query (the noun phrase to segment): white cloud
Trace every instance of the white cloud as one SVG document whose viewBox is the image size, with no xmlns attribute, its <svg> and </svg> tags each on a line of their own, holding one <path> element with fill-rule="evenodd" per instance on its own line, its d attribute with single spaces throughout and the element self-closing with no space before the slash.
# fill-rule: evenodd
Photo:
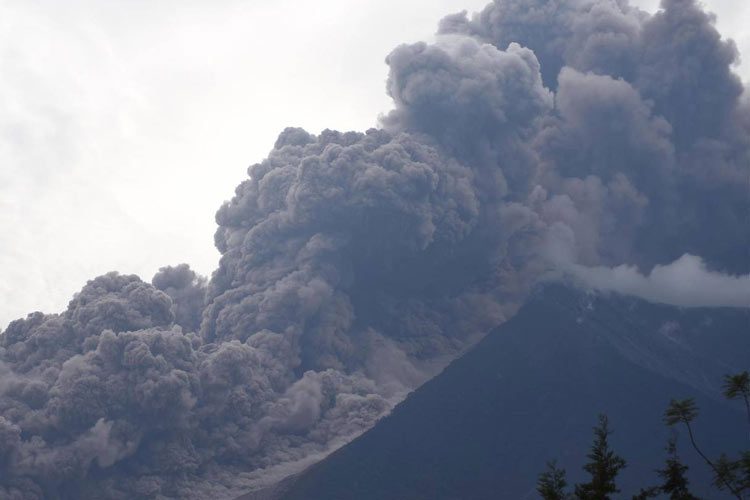
<svg viewBox="0 0 750 500">
<path fill-rule="evenodd" d="M 655 267 L 648 275 L 641 274 L 635 266 L 622 265 L 613 268 L 603 267 L 587 267 L 575 264 L 569 267 L 569 272 L 588 286 L 595 289 L 640 297 L 648 301 L 686 307 L 713 306 L 750 307 L 750 275 L 732 276 L 709 270 L 700 257 L 686 254 L 669 264 Z"/>
</svg>

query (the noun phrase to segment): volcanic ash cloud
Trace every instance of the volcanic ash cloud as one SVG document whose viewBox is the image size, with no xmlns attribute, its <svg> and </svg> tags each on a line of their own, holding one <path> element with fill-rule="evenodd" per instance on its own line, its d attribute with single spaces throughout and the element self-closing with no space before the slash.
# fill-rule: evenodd
<svg viewBox="0 0 750 500">
<path fill-rule="evenodd" d="M 681 301 L 678 286 L 684 274 L 707 276 L 719 287 L 726 282 L 745 294 L 744 282 L 722 276 L 750 273 L 747 182 L 750 171 L 750 98 L 732 69 L 737 49 L 716 32 L 712 18 L 690 0 L 665 0 L 659 13 L 650 16 L 620 0 L 497 0 L 476 15 L 456 14 L 443 19 L 436 42 L 397 46 L 389 56 L 387 91 L 396 105 L 377 128 L 364 133 L 325 131 L 316 136 L 292 127 L 282 132 L 267 159 L 249 168 L 247 178 L 217 214 L 216 245 L 222 255 L 219 267 L 207 281 L 184 265 L 162 268 L 150 284 L 115 272 L 91 280 L 60 314 L 34 313 L 11 324 L 0 338 L 0 498 L 228 498 L 245 486 L 248 471 L 292 470 L 367 429 L 405 395 L 516 310 L 531 287 L 550 270 L 567 268 L 594 287 L 648 295 L 653 299 L 701 306 L 701 293 Z"/>
</svg>

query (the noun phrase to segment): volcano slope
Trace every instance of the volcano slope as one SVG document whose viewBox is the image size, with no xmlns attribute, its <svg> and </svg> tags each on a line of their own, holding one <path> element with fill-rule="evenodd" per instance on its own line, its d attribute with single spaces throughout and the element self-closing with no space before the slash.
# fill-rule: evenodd
<svg viewBox="0 0 750 500">
<path fill-rule="evenodd" d="M 585 478 L 582 471 L 598 412 L 608 414 L 613 431 L 611 446 L 629 462 L 618 483 L 627 497 L 657 481 L 654 469 L 663 465 L 665 443 L 671 432 L 660 419 L 670 398 L 695 397 L 702 412 L 695 423 L 697 440 L 712 456 L 744 446 L 747 429 L 741 406 L 720 399 L 721 375 L 748 368 L 750 361 L 750 310 L 727 308 L 677 308 L 612 294 L 592 294 L 561 285 L 549 284 L 539 288 L 517 315 L 485 338 L 433 380 L 420 387 L 371 430 L 300 475 L 279 497 L 285 500 L 388 499 L 497 499 L 536 498 L 535 483 L 547 460 L 556 459 L 568 472 L 569 483 Z M 682 458 L 690 467 L 689 475 L 694 492 L 718 499 L 717 493 L 710 489 L 710 476 L 692 449 L 684 432 L 677 439 Z"/>
</svg>

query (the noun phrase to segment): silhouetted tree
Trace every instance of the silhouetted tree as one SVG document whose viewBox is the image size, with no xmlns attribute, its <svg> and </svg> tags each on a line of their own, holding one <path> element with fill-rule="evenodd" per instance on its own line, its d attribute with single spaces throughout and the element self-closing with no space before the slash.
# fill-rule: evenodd
<svg viewBox="0 0 750 500">
<path fill-rule="evenodd" d="M 599 415 L 599 423 L 594 429 L 595 438 L 588 457 L 589 461 L 583 468 L 592 476 L 589 482 L 575 485 L 573 497 L 565 493 L 566 482 L 564 469 L 558 469 L 554 462 L 548 463 L 548 470 L 539 476 L 537 490 L 545 500 L 558 500 L 572 498 L 579 500 L 611 500 L 611 494 L 619 492 L 615 480 L 620 471 L 626 466 L 625 460 L 610 449 L 608 439 L 610 433 L 607 415 Z M 721 490 L 727 490 L 740 500 L 750 493 L 750 451 L 743 451 L 735 461 L 725 454 L 712 461 L 698 445 L 694 433 L 692 423 L 700 414 L 693 398 L 679 400 L 672 399 L 664 415 L 664 422 L 671 427 L 682 425 L 686 429 L 693 448 L 714 473 L 714 485 Z M 676 440 L 672 437 L 667 446 L 668 454 L 664 468 L 656 470 L 663 481 L 661 485 L 641 490 L 632 500 L 644 500 L 665 494 L 672 500 L 700 500 L 688 490 L 687 466 L 682 463 L 677 453 Z M 737 399 L 743 400 L 750 424 L 750 372 L 744 371 L 737 374 L 724 376 L 723 395 L 730 400 Z"/>
<path fill-rule="evenodd" d="M 718 472 L 713 483 L 722 490 L 723 485 L 731 484 L 735 492 L 739 493 L 739 498 L 744 498 L 744 493 L 750 492 L 750 451 L 746 451 L 741 454 L 739 460 L 731 460 L 727 455 L 723 454 L 716 462 L 716 467 Z"/>
<path fill-rule="evenodd" d="M 716 468 L 712 461 L 708 458 L 698 446 L 695 439 L 692 427 L 692 423 L 698 415 L 698 409 L 693 398 L 686 398 L 688 399 L 678 400 L 672 399 L 665 413 L 664 418 L 665 423 L 669 426 L 674 426 L 679 424 L 683 424 L 687 430 L 692 446 L 708 465 L 716 472 Z"/>
<path fill-rule="evenodd" d="M 667 449 L 667 457 L 664 468 L 657 470 L 658 475 L 663 479 L 663 484 L 658 488 L 664 493 L 668 495 L 671 500 L 699 500 L 697 497 L 691 494 L 688 488 L 688 481 L 686 474 L 688 467 L 681 462 L 677 453 L 676 438 L 672 437 L 668 442 Z"/>
<path fill-rule="evenodd" d="M 661 493 L 661 487 L 652 487 L 645 489 L 641 489 L 640 492 L 632 497 L 632 500 L 645 500 L 656 497 Z"/>
<path fill-rule="evenodd" d="M 750 374 L 747 370 L 734 375 L 726 375 L 724 379 L 724 393 L 725 397 L 731 400 L 734 399 L 743 399 L 745 404 L 747 415 L 749 425 L 750 423 Z"/>
<path fill-rule="evenodd" d="M 750 451 L 741 452 L 739 460 L 731 460 L 724 454 L 717 460 L 716 465 L 718 472 L 715 479 L 715 483 L 720 489 L 723 484 L 731 484 L 742 499 L 745 493 L 750 493 Z M 743 399 L 745 406 L 749 425 L 750 423 L 750 374 L 747 370 L 734 375 L 726 375 L 724 379 L 724 396 L 729 399 Z"/>
<path fill-rule="evenodd" d="M 674 436 L 669 439 L 666 449 L 667 453 L 664 469 L 657 469 L 657 473 L 662 479 L 661 485 L 641 490 L 632 500 L 644 500 L 656 497 L 662 494 L 668 495 L 671 500 L 701 500 L 688 491 L 688 481 L 686 474 L 688 467 L 681 462 L 677 453 L 676 440 Z"/>
<path fill-rule="evenodd" d="M 570 497 L 565 491 L 567 485 L 566 474 L 565 470 L 557 467 L 555 461 L 551 461 L 547 463 L 547 470 L 540 474 L 537 485 L 537 489 L 543 500 L 564 500 Z"/>
<path fill-rule="evenodd" d="M 609 428 L 608 417 L 602 413 L 599 417 L 599 423 L 594 429 L 594 440 L 590 452 L 587 456 L 590 460 L 583 468 L 591 475 L 591 479 L 588 483 L 576 484 L 575 489 L 575 498 L 582 500 L 611 500 L 611 494 L 621 491 L 616 487 L 616 478 L 619 473 L 626 465 L 626 461 L 609 448 L 609 437 L 612 433 Z"/>
<path fill-rule="evenodd" d="M 720 489 L 726 488 L 737 498 L 741 500 L 743 497 L 736 484 L 736 466 L 723 455 L 721 462 L 714 463 L 700 448 L 696 442 L 691 423 L 698 415 L 698 409 L 693 399 L 689 398 L 682 400 L 671 400 L 671 401 L 665 413 L 664 420 L 667 425 L 671 426 L 683 424 L 687 430 L 693 448 L 714 472 L 714 479 L 716 486 Z"/>
</svg>

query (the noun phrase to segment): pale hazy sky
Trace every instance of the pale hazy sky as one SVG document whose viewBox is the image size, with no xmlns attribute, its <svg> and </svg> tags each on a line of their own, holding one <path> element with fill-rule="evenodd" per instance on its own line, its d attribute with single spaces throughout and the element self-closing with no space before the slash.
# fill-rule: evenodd
<svg viewBox="0 0 750 500">
<path fill-rule="evenodd" d="M 390 107 L 385 91 L 385 56 L 399 43 L 430 39 L 439 19 L 449 12 L 481 9 L 488 0 L 222 0 L 218 1 L 172 0 L 24 1 L 0 0 L 0 331 L 11 320 L 35 310 L 59 312 L 88 279 L 111 270 L 138 274 L 147 281 L 160 266 L 187 262 L 202 274 L 210 274 L 219 258 L 213 244 L 214 212 L 246 175 L 246 166 L 263 159 L 284 126 L 301 126 L 314 133 L 326 128 L 363 130 L 376 124 L 377 115 Z M 704 2 L 717 15 L 721 32 L 735 39 L 746 58 L 750 60 L 750 0 L 713 0 Z M 654 11 L 658 0 L 638 0 L 637 4 Z M 749 60 L 737 70 L 750 81 Z"/>
</svg>

